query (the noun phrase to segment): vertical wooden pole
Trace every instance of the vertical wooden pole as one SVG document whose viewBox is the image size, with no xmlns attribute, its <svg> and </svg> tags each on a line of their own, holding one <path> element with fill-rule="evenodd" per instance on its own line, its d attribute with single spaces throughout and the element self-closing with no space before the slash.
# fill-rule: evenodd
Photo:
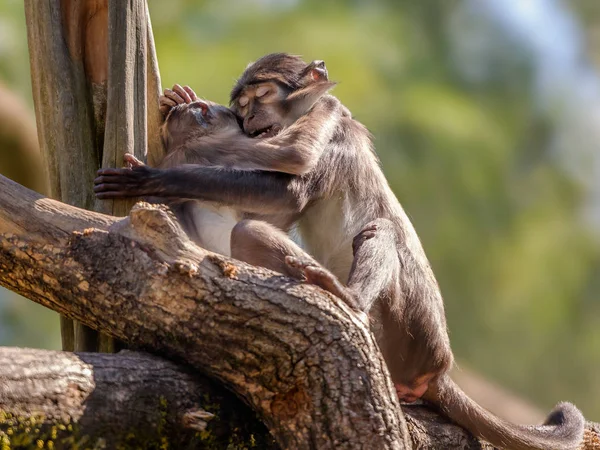
<svg viewBox="0 0 600 450">
<path fill-rule="evenodd" d="M 146 0 L 26 0 L 25 4 L 34 101 L 39 140 L 50 183 L 50 196 L 69 204 L 110 214 L 124 216 L 128 213 L 132 202 L 120 201 L 97 201 L 93 193 L 93 180 L 98 167 L 121 167 L 124 153 L 133 153 L 140 159 L 159 160 L 164 153 L 158 131 L 162 119 L 158 107 L 160 80 Z M 67 319 L 61 318 L 61 329 L 64 350 L 89 351 L 114 351 L 112 340 Z"/>
</svg>

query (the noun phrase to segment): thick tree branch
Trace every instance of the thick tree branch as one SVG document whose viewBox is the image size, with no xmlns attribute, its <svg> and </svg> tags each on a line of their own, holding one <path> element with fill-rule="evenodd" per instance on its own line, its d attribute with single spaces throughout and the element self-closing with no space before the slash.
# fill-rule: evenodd
<svg viewBox="0 0 600 450">
<path fill-rule="evenodd" d="M 36 448 L 39 439 L 47 446 L 51 440 L 54 448 L 72 448 L 72 443 L 86 440 L 89 446 L 102 441 L 110 448 L 117 448 L 126 444 L 131 448 L 158 448 L 166 443 L 170 448 L 224 448 L 233 443 L 238 448 L 274 448 L 270 435 L 250 410 L 231 394 L 214 383 L 174 364 L 147 354 L 126 351 L 116 355 L 83 353 L 77 354 L 26 349 L 0 348 L 0 444 L 4 438 L 22 442 L 20 448 Z M 463 430 L 424 407 L 410 406 L 404 408 L 414 448 L 426 450 L 443 449 L 477 450 L 493 448 L 471 437 Z M 584 449 L 597 449 L 600 442 L 598 425 L 588 423 Z"/>
<path fill-rule="evenodd" d="M 105 448 L 225 448 L 230 444 L 249 449 L 253 441 L 261 449 L 276 448 L 273 439 L 251 410 L 231 394 L 207 379 L 199 377 L 167 361 L 145 354 L 126 351 L 116 355 L 89 353 L 78 354 L 26 349 L 0 348 L 0 444 L 3 438 L 9 439 L 20 448 L 37 448 L 37 442 L 41 440 L 46 448 L 65 449 L 76 448 L 78 443 L 87 442 L 79 447 L 99 448 L 102 441 Z"/>
<path fill-rule="evenodd" d="M 0 283 L 44 305 L 130 343 L 179 360 L 222 381 L 256 410 L 282 448 L 410 448 L 409 436 L 416 448 L 488 448 L 460 429 L 424 408 L 409 408 L 408 426 L 404 421 L 384 365 L 369 331 L 341 302 L 313 286 L 302 285 L 275 273 L 210 253 L 193 245 L 162 206 L 138 205 L 125 220 L 75 208 L 40 196 L 0 176 Z M 584 449 L 599 449 L 598 425 L 589 424 Z M 58 365 L 56 377 L 67 376 Z"/>
<path fill-rule="evenodd" d="M 110 449 L 127 444 L 131 448 L 158 448 L 157 443 L 167 443 L 170 448 L 207 448 L 224 448 L 231 443 L 249 447 L 252 441 L 257 448 L 266 450 L 275 447 L 267 431 L 250 410 L 231 394 L 207 379 L 194 375 L 170 362 L 145 354 L 126 351 L 116 355 L 89 353 L 78 354 L 26 349 L 0 348 L 0 443 L 3 435 L 29 444 L 26 448 L 36 448 L 38 439 L 47 444 L 50 439 L 55 448 L 69 448 L 75 442 L 86 440 L 90 446 L 102 440 Z M 480 444 L 461 429 L 422 407 L 409 407 L 406 412 L 415 447 L 423 449 L 455 448 L 468 449 L 481 449 Z M 28 423 L 35 423 L 34 430 L 26 431 Z"/>
<path fill-rule="evenodd" d="M 160 207 L 145 206 L 134 209 L 129 218 L 117 220 L 41 198 L 4 178 L 0 178 L 0 230 L 4 235 L 0 243 L 0 283 L 41 304 L 127 342 L 182 361 L 219 379 L 240 396 L 257 412 L 283 448 L 408 448 L 406 427 L 384 364 L 370 332 L 341 302 L 313 286 L 303 285 L 269 271 L 206 252 L 191 243 L 175 221 Z"/>
</svg>

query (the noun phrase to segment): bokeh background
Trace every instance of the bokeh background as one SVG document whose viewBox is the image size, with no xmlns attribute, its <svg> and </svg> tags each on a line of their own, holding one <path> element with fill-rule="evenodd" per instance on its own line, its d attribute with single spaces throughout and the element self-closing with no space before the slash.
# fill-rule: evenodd
<svg viewBox="0 0 600 450">
<path fill-rule="evenodd" d="M 452 343 L 460 366 L 469 367 L 547 410 L 561 398 L 577 402 L 589 419 L 600 421 L 600 36 L 600 1 L 594 0 L 359 0 L 349 1 L 291 0 L 149 0 L 163 85 L 189 83 L 201 96 L 226 104 L 229 90 L 248 62 L 272 51 L 285 51 L 326 61 L 331 78 L 340 81 L 334 92 L 373 133 L 385 173 L 421 237 L 444 294 Z M 0 172 L 42 191 L 44 177 L 36 151 L 26 35 L 22 0 L 0 1 Z M 5 290 L 0 290 L 0 344 L 59 349 L 58 316 Z M 14 139 L 15 130 L 25 130 L 29 140 L 20 147 Z"/>
</svg>

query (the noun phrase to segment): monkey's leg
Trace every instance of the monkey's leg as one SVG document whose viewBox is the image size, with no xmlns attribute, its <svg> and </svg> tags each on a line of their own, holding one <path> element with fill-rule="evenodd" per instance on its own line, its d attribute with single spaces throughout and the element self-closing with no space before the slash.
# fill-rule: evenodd
<svg viewBox="0 0 600 450">
<path fill-rule="evenodd" d="M 340 298 L 354 309 L 358 309 L 353 296 L 349 294 L 347 289 L 333 274 L 323 267 L 307 253 L 291 240 L 286 233 L 266 222 L 255 220 L 242 220 L 233 228 L 231 236 L 231 256 L 251 264 L 268 268 L 289 276 L 303 280 L 310 284 L 315 284 Z"/>
<path fill-rule="evenodd" d="M 355 299 L 361 311 L 368 313 L 375 300 L 383 295 L 390 296 L 397 296 L 400 292 L 400 261 L 398 251 L 398 237 L 396 228 L 392 222 L 386 219 L 378 218 L 367 224 L 360 233 L 355 236 L 353 242 L 353 253 L 354 257 L 348 280 L 347 287 Z"/>
<path fill-rule="evenodd" d="M 308 282 L 316 284 L 337 296 L 354 309 L 367 314 L 375 301 L 383 295 L 392 296 L 398 295 L 400 265 L 398 256 L 396 231 L 392 222 L 386 219 L 376 219 L 365 226 L 363 230 L 354 237 L 353 244 L 353 250 L 354 258 L 350 272 L 347 286 L 343 285 L 331 272 L 319 265 L 295 256 L 287 258 L 286 262 L 291 266 L 303 271 Z"/>
<path fill-rule="evenodd" d="M 266 222 L 255 220 L 242 220 L 233 228 L 231 236 L 231 256 L 235 258 L 257 266 L 265 267 L 289 276 L 303 280 L 310 284 L 314 284 L 330 292 L 340 298 L 356 311 L 358 308 L 353 296 L 349 294 L 347 289 L 333 274 L 323 267 L 307 253 L 291 240 L 286 233 Z"/>
<path fill-rule="evenodd" d="M 288 237 L 286 233 L 269 223 L 257 220 L 246 219 L 237 223 L 231 232 L 231 257 L 244 261 L 250 264 L 267 268 L 295 278 L 304 278 L 303 271 L 291 266 L 286 263 L 286 257 L 293 256 L 318 267 L 320 265 Z"/>
<path fill-rule="evenodd" d="M 397 241 L 393 224 L 386 219 L 377 219 L 366 226 L 353 240 L 354 259 L 347 288 L 330 271 L 323 267 L 289 238 L 284 232 L 265 222 L 253 220 L 243 220 L 234 227 L 231 237 L 231 253 L 233 257 L 255 265 L 265 267 L 296 278 L 303 278 L 309 283 L 317 285 L 340 298 L 355 310 L 367 313 L 375 300 L 384 292 L 391 292 L 398 282 L 399 264 L 396 246 Z"/>
</svg>

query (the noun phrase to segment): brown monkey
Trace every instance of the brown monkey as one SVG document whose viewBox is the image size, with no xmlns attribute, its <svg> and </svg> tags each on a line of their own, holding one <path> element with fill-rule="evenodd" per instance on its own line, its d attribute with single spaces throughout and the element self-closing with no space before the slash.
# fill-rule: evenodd
<svg viewBox="0 0 600 450">
<path fill-rule="evenodd" d="M 193 198 L 232 206 L 268 218 L 275 214 L 283 218 L 283 230 L 295 225 L 308 253 L 292 242 L 284 232 L 264 221 L 243 220 L 234 227 L 231 239 L 232 256 L 294 276 L 301 276 L 338 296 L 354 309 L 367 313 L 401 400 L 411 402 L 422 396 L 438 406 L 451 418 L 472 432 L 499 447 L 514 449 L 575 449 L 582 438 L 584 421 L 580 412 L 570 403 L 559 404 L 542 427 L 517 426 L 499 419 L 470 400 L 446 374 L 453 362 L 447 331 L 442 298 L 436 281 L 415 231 L 381 171 L 367 131 L 334 96 L 323 95 L 311 110 L 275 137 L 267 148 L 251 147 L 238 139 L 227 139 L 215 145 L 212 164 L 218 164 L 218 159 L 226 160 L 228 169 L 194 166 L 176 167 L 166 170 L 144 168 L 99 170 L 95 189 L 99 198 L 113 198 L 143 195 L 155 195 L 173 198 Z M 242 118 L 244 131 L 251 136 L 268 133 L 288 119 L 272 104 L 272 96 L 281 91 L 290 97 L 303 88 L 307 81 L 327 74 L 321 61 L 307 65 L 298 57 L 285 54 L 272 54 L 261 58 L 246 69 L 231 93 L 232 109 Z M 294 172 L 282 170 L 283 162 L 275 157 L 280 151 L 295 156 Z"/>
<path fill-rule="evenodd" d="M 239 166 L 248 169 L 272 165 L 279 159 L 278 170 L 293 173 L 303 167 L 294 167 L 296 160 L 296 150 L 292 148 L 292 154 L 284 148 L 280 148 L 285 141 L 277 138 L 267 139 L 278 132 L 285 123 L 273 128 L 269 133 L 262 133 L 263 140 L 254 140 L 243 133 L 237 117 L 230 109 L 212 102 L 200 100 L 190 88 L 175 85 L 172 90 L 165 90 L 165 95 L 160 98 L 161 110 L 167 115 L 160 131 L 168 154 L 157 167 L 163 169 L 189 164 L 195 164 L 228 167 L 237 167 L 236 161 L 228 161 L 227 156 L 228 148 L 220 149 L 221 143 L 234 138 L 240 144 L 245 141 L 246 160 Z M 225 255 L 230 255 L 230 238 L 233 227 L 244 215 L 242 211 L 227 206 L 217 205 L 196 200 L 173 200 L 169 203 L 189 237 L 203 248 Z M 307 80 L 304 88 L 287 97 L 280 93 L 273 99 L 273 106 L 280 109 L 290 123 L 295 121 L 309 110 L 319 98 L 335 85 L 325 77 Z M 132 155 L 126 154 L 124 160 L 133 167 L 140 167 L 145 165 Z M 265 162 L 261 161 L 262 152 L 274 151 Z M 257 153 L 255 147 L 262 151 Z"/>
</svg>

